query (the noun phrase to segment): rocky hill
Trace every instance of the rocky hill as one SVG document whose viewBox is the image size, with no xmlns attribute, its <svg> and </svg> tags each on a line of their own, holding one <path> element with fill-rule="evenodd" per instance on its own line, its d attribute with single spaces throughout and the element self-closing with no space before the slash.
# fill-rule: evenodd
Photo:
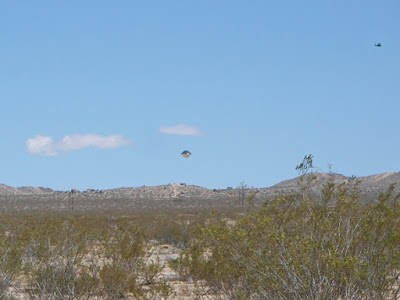
<svg viewBox="0 0 400 300">
<path fill-rule="evenodd" d="M 49 188 L 37 187 L 23 187 L 15 188 L 0 184 L 0 211 L 46 211 L 50 210 L 59 211 L 73 210 L 79 211 L 114 210 L 145 209 L 205 208 L 216 207 L 231 207 L 239 204 L 240 195 L 250 195 L 255 194 L 255 203 L 261 203 L 276 196 L 299 192 L 302 184 L 300 178 L 297 177 L 267 188 L 249 188 L 245 187 L 221 189 L 209 189 L 193 185 L 179 184 L 171 184 L 147 187 L 148 186 L 102 190 L 89 189 L 85 191 L 80 191 L 73 189 L 69 191 L 55 191 Z M 396 184 L 396 193 L 400 192 L 400 172 L 391 172 L 353 179 L 339 174 L 323 173 L 313 173 L 308 175 L 305 180 L 309 181 L 310 191 L 318 193 L 323 184 L 330 182 L 337 184 L 343 184 L 358 181 L 361 197 L 367 200 L 373 200 L 381 193 L 386 191 L 391 184 Z"/>
</svg>

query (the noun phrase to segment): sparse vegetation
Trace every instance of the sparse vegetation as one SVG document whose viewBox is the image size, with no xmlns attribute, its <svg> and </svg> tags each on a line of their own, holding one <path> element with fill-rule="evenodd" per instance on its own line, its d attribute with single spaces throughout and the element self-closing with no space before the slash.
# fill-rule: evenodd
<svg viewBox="0 0 400 300">
<path fill-rule="evenodd" d="M 393 195 L 393 185 L 380 197 L 376 203 L 364 204 L 360 202 L 357 184 L 350 183 L 338 185 L 329 183 L 322 188 L 321 197 L 314 198 L 304 189 L 298 194 L 267 201 L 260 209 L 245 216 L 233 227 L 214 219 L 209 226 L 203 228 L 201 238 L 196 240 L 182 254 L 174 266 L 180 275 L 204 282 L 214 295 L 222 296 L 231 299 L 400 299 L 398 283 L 400 260 L 400 212 L 399 195 Z M 305 157 L 304 168 L 312 167 L 312 157 Z"/>
<path fill-rule="evenodd" d="M 170 244 L 183 250 L 196 236 L 198 228 L 205 225 L 209 215 L 207 211 L 190 212 L 186 211 L 170 212 L 169 217 L 157 211 L 150 211 L 146 213 L 140 212 L 121 213 L 96 215 L 71 213 L 66 215 L 52 214 L 24 215 L 20 214 L 0 216 L 0 299 L 12 299 L 17 295 L 24 295 L 27 299 L 89 299 L 93 296 L 97 299 L 115 299 L 119 298 L 144 299 L 169 299 L 173 289 L 167 281 L 160 280 L 159 276 L 165 265 L 152 258 L 154 241 L 161 244 Z"/>
<path fill-rule="evenodd" d="M 97 214 L 70 212 L 63 215 L 55 213 L 29 214 L 0 214 L 0 299 L 13 299 L 18 296 L 27 299 L 180 299 L 175 294 L 174 283 L 162 276 L 164 268 L 172 268 L 176 275 L 173 279 L 187 284 L 186 292 L 191 298 L 233 299 L 400 299 L 399 277 L 400 271 L 400 203 L 393 184 L 374 201 L 366 203 L 360 200 L 359 182 L 353 177 L 345 183 L 328 182 L 317 193 L 311 192 L 314 177 L 312 156 L 306 156 L 297 169 L 301 173 L 299 193 L 276 197 L 259 206 L 252 201 L 254 196 L 243 182 L 235 191 L 238 204 L 222 209 L 160 210 L 116 212 L 107 214 Z M 181 253 L 162 263 L 154 252 L 158 244 L 163 249 L 175 248 Z"/>
</svg>

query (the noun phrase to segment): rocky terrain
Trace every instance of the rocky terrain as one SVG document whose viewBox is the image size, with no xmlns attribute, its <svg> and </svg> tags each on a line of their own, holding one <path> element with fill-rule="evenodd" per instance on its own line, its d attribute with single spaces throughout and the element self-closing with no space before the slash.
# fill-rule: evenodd
<svg viewBox="0 0 400 300">
<path fill-rule="evenodd" d="M 302 184 L 299 176 L 267 188 L 254 188 L 242 187 L 222 189 L 209 189 L 193 185 L 179 184 L 171 184 L 156 186 L 148 186 L 102 190 L 89 189 L 85 191 L 79 191 L 75 189 L 68 191 L 56 191 L 48 188 L 38 187 L 11 187 L 0 183 L 0 208 L 2 212 L 35 211 L 64 211 L 68 210 L 81 211 L 111 210 L 150 209 L 198 208 L 225 207 L 236 205 L 241 193 L 247 197 L 253 194 L 255 203 L 261 203 L 276 196 L 299 192 Z M 395 192 L 400 192 L 400 172 L 388 172 L 354 179 L 359 182 L 360 196 L 367 200 L 372 200 L 387 189 L 392 184 L 396 185 Z M 343 175 L 330 173 L 312 173 L 313 178 L 309 186 L 312 192 L 318 193 L 321 187 L 328 182 L 332 182 L 336 184 L 349 183 L 352 179 Z"/>
</svg>

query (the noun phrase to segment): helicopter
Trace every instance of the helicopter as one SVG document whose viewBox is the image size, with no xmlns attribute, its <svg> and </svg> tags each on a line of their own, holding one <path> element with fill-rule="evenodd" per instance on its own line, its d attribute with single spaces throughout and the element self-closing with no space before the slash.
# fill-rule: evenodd
<svg viewBox="0 0 400 300">
<path fill-rule="evenodd" d="M 192 154 L 190 151 L 186 150 L 185 150 L 181 153 L 182 157 L 186 158 L 189 158 Z"/>
<path fill-rule="evenodd" d="M 373 45 L 376 47 L 382 47 L 382 44 L 381 43 L 377 43 Z"/>
</svg>

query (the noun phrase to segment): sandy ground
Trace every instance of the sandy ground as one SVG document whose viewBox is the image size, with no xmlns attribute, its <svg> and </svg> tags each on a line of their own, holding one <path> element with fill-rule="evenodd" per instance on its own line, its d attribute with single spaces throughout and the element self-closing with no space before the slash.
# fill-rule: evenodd
<svg viewBox="0 0 400 300">
<path fill-rule="evenodd" d="M 217 298 L 209 293 L 206 287 L 203 287 L 200 282 L 195 283 L 184 279 L 175 271 L 170 267 L 169 262 L 176 260 L 179 256 L 182 250 L 169 244 L 161 244 L 154 240 L 150 241 L 149 256 L 147 262 L 150 263 L 159 263 L 163 268 L 156 280 L 169 284 L 172 289 L 172 292 L 168 298 L 154 298 L 150 297 L 150 299 L 186 300 L 205 299 L 213 300 Z M 20 288 L 16 287 L 10 288 L 9 292 L 12 297 L 11 299 L 19 299 L 24 300 L 29 299 L 29 296 L 21 292 L 22 288 L 20 287 L 24 286 L 24 278 L 19 278 L 17 284 Z M 127 295 L 124 299 L 134 299 L 128 295 Z"/>
<path fill-rule="evenodd" d="M 159 280 L 162 280 L 168 283 L 172 287 L 174 291 L 168 299 L 175 300 L 204 299 L 218 299 L 207 293 L 207 288 L 203 287 L 200 282 L 196 283 L 190 282 L 183 280 L 177 272 L 170 268 L 169 262 L 178 258 L 181 251 L 180 249 L 168 244 L 158 244 L 157 241 L 150 241 L 153 245 L 150 250 L 152 254 L 149 259 L 150 262 L 154 262 L 158 261 L 164 267 L 159 277 Z"/>
</svg>

